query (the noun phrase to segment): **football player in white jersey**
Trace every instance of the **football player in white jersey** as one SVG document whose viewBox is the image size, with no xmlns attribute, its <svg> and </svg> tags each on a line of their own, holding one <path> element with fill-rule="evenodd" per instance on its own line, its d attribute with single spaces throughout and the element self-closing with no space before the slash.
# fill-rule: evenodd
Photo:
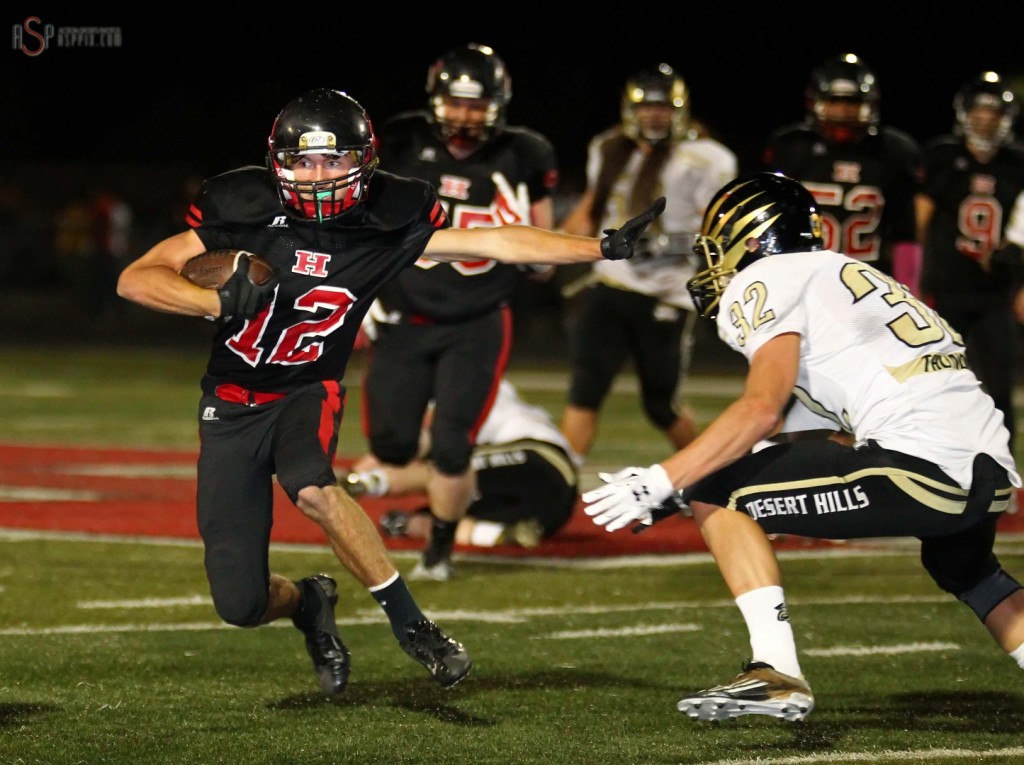
<svg viewBox="0 0 1024 765">
<path fill-rule="evenodd" d="M 689 284 L 699 314 L 716 319 L 719 336 L 750 362 L 744 392 L 688 446 L 649 468 L 626 468 L 583 496 L 586 514 L 609 531 L 654 521 L 666 504 L 687 504 L 747 624 L 753 658 L 734 681 L 683 697 L 677 708 L 694 719 L 723 720 L 749 713 L 801 720 L 814 708 L 813 694 L 801 671 L 777 565 L 767 534 L 784 533 L 831 539 L 906 536 L 921 539 L 921 561 L 938 586 L 970 607 L 1003 650 L 1024 669 L 1024 588 L 1001 567 L 992 551 L 997 521 L 1020 482 L 1001 415 L 966 363 L 963 341 L 945 320 L 893 279 L 867 264 L 823 248 L 819 209 L 801 183 L 780 174 L 760 173 L 730 181 L 712 200 L 695 246 L 708 264 Z M 795 396 L 816 424 L 828 420 L 852 439 L 800 439 L 765 447 L 763 442 L 785 425 L 787 405 Z"/>
<path fill-rule="evenodd" d="M 568 233 L 591 235 L 607 227 L 625 211 L 644 207 L 645 200 L 664 195 L 668 201 L 659 225 L 652 228 L 628 267 L 595 267 L 584 281 L 588 286 L 570 323 L 571 383 L 560 426 L 577 453 L 586 457 L 595 441 L 600 407 L 627 358 L 632 358 L 640 380 L 642 404 L 646 417 L 680 449 L 696 436 L 695 422 L 680 402 L 697 317 L 685 285 L 696 269 L 691 245 L 710 197 L 738 172 L 736 154 L 717 141 L 701 134 L 691 119 L 688 89 L 682 77 L 665 63 L 653 69 L 641 71 L 628 78 L 622 96 L 620 124 L 595 136 L 588 145 L 587 188 L 561 226 Z"/>
<path fill-rule="evenodd" d="M 492 406 L 478 433 L 471 462 L 475 492 L 467 514 L 459 521 L 455 534 L 455 543 L 482 547 L 509 544 L 531 547 L 555 533 L 568 522 L 578 499 L 579 459 L 544 408 L 524 402 L 510 381 L 503 378 Z M 342 484 L 353 496 L 392 497 L 427 493 L 430 470 L 430 407 L 421 432 L 421 458 L 402 466 L 383 465 L 370 453 L 358 459 Z M 428 538 L 432 528 L 430 506 L 413 511 L 390 510 L 381 519 L 382 534 L 393 537 Z"/>
</svg>

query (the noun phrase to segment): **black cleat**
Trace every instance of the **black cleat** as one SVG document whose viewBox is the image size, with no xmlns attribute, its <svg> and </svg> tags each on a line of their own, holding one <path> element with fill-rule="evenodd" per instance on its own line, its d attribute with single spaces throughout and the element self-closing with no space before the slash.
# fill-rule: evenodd
<svg viewBox="0 0 1024 765">
<path fill-rule="evenodd" d="M 382 534 L 387 537 L 396 538 L 404 538 L 409 536 L 408 527 L 411 513 L 400 509 L 392 509 L 385 512 L 382 516 L 379 522 Z"/>
<path fill-rule="evenodd" d="M 445 635 L 438 626 L 429 620 L 421 620 L 406 628 L 408 638 L 400 644 L 404 651 L 427 669 L 438 684 L 446 688 L 454 686 L 467 676 L 472 666 L 472 661 L 462 644 Z"/>
<path fill-rule="evenodd" d="M 305 635 L 306 647 L 322 689 L 326 695 L 333 696 L 342 692 L 346 686 L 350 670 L 350 654 L 339 637 L 335 623 L 334 608 L 338 599 L 335 580 L 326 574 L 317 574 L 296 582 L 302 594 L 304 603 L 319 602 L 314 616 L 304 621 L 306 610 L 300 604 L 300 611 L 292 617 L 293 623 Z"/>
</svg>

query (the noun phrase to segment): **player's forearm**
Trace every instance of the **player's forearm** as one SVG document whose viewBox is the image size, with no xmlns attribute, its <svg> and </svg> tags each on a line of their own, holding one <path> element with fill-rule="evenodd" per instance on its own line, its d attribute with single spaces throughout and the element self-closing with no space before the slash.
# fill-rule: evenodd
<svg viewBox="0 0 1024 765">
<path fill-rule="evenodd" d="M 220 300 L 216 290 L 202 288 L 192 284 L 167 266 L 159 265 L 130 267 L 121 274 L 117 286 L 117 292 L 120 297 L 148 308 L 163 312 L 192 316 L 218 316 L 220 312 Z"/>
<path fill-rule="evenodd" d="M 750 397 L 742 397 L 734 402 L 689 445 L 661 463 L 676 489 L 683 489 L 719 469 L 733 462 L 748 453 L 754 445 L 774 434 L 777 430 L 781 421 L 776 407 L 770 402 Z"/>
<path fill-rule="evenodd" d="M 599 239 L 549 231 L 527 226 L 507 226 L 490 230 L 500 239 L 487 255 L 500 262 L 525 264 L 538 263 L 555 265 L 597 261 L 602 259 Z"/>
</svg>

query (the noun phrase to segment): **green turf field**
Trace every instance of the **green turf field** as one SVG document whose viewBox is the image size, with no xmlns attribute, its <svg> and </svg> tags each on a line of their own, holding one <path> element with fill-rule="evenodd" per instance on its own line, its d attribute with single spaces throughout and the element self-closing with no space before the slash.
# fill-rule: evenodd
<svg viewBox="0 0 1024 765">
<path fill-rule="evenodd" d="M 510 561 L 481 555 L 460 560 L 456 581 L 413 584 L 423 609 L 468 646 L 477 664 L 469 679 L 445 692 L 398 648 L 378 607 L 320 546 L 274 546 L 273 569 L 295 577 L 326 569 L 340 581 L 339 629 L 353 654 L 353 676 L 343 697 L 326 701 L 319 693 L 299 634 L 287 623 L 247 631 L 221 625 L 209 604 L 199 544 L 0 531 L 0 763 L 602 763 L 1013 763 L 1024 763 L 1024 674 L 999 650 L 968 610 L 936 590 L 908 545 L 893 544 L 782 554 L 790 611 L 818 708 L 803 724 L 748 718 L 723 725 L 690 722 L 674 709 L 680 694 L 731 678 L 748 652 L 745 629 L 712 563 L 702 554 L 634 560 Z M 169 350 L 73 351 L 0 349 L 3 442 L 188 449 L 195 447 L 195 397 L 204 354 Z M 610 403 L 594 458 L 596 465 L 649 464 L 667 451 L 645 423 L 627 379 Z M 563 397 L 558 370 L 515 369 L 511 375 L 528 398 L 558 414 Z M 703 423 L 738 389 L 735 379 L 698 377 L 692 402 Z M 1006 536 L 997 550 L 1008 569 L 1024 576 L 1024 538 Z M 361 447 L 357 418 L 350 417 L 341 436 L 343 451 Z M 395 557 L 402 572 L 413 567 L 413 554 Z M 357 413 L 357 389 L 348 404 Z"/>
</svg>

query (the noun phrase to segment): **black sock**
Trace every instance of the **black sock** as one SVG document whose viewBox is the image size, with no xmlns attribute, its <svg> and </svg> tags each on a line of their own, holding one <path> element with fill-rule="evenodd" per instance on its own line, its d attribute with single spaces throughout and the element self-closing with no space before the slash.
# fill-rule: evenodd
<svg viewBox="0 0 1024 765">
<path fill-rule="evenodd" d="M 389 620 L 393 633 L 400 642 L 404 642 L 407 637 L 406 627 L 418 621 L 425 620 L 425 616 L 416 603 L 401 576 L 399 574 L 395 580 L 385 587 L 370 593 L 382 608 Z"/>
<path fill-rule="evenodd" d="M 433 516 L 430 542 L 425 550 L 423 560 L 424 566 L 431 567 L 443 560 L 450 558 L 454 543 L 456 529 L 459 521 L 445 521 Z"/>
<path fill-rule="evenodd" d="M 308 627 L 314 624 L 320 609 L 321 604 L 319 598 L 310 595 L 307 584 L 303 581 L 296 581 L 295 583 L 299 590 L 301 596 L 301 600 L 292 617 L 293 621 L 296 625 L 302 627 Z"/>
</svg>

